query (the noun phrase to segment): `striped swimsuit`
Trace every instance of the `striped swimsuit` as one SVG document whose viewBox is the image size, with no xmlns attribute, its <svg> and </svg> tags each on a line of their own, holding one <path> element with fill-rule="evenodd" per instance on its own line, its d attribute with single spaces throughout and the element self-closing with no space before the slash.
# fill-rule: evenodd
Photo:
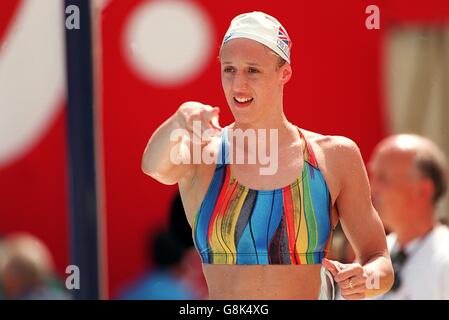
<svg viewBox="0 0 449 320">
<path fill-rule="evenodd" d="M 329 190 L 319 169 L 311 146 L 298 127 L 301 138 L 304 142 L 304 163 L 302 174 L 290 185 L 272 190 L 255 190 L 242 185 L 230 174 L 228 131 L 226 126 L 222 131 L 221 146 L 213 178 L 201 206 L 195 216 L 192 228 L 194 243 L 201 257 L 203 263 L 214 264 L 320 264 L 323 258 L 328 254 L 333 232 L 330 213 L 331 203 Z"/>
</svg>

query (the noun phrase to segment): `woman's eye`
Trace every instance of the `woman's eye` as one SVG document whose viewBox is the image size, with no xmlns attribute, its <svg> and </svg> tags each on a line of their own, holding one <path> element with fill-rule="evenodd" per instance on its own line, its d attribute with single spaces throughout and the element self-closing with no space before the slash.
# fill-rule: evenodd
<svg viewBox="0 0 449 320">
<path fill-rule="evenodd" d="M 234 72 L 232 71 L 235 70 L 231 67 L 226 67 L 226 69 L 225 67 L 223 71 L 226 73 Z"/>
<path fill-rule="evenodd" d="M 258 73 L 259 71 L 257 69 L 253 68 L 249 68 L 248 72 L 249 70 L 249 73 Z"/>
</svg>

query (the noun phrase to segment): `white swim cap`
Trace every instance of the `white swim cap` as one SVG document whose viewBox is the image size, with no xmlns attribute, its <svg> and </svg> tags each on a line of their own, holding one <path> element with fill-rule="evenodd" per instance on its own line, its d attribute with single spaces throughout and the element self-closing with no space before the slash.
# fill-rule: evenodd
<svg viewBox="0 0 449 320">
<path fill-rule="evenodd" d="M 229 41 L 236 38 L 245 38 L 253 40 L 263 44 L 275 52 L 289 63 L 290 63 L 290 52 L 292 43 L 287 33 L 278 20 L 271 16 L 262 12 L 255 11 L 248 13 L 240 14 L 233 19 L 223 39 L 222 46 Z"/>
</svg>

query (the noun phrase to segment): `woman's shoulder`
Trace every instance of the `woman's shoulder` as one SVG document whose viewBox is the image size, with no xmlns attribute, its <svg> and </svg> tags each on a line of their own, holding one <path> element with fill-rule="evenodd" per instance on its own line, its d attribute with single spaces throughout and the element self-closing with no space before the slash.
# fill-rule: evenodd
<svg viewBox="0 0 449 320">
<path fill-rule="evenodd" d="M 316 145 L 325 151 L 334 151 L 336 150 L 341 151 L 358 151 L 358 147 L 356 143 L 348 137 L 335 135 L 327 135 L 306 130 L 301 128 L 300 129 L 304 136 L 307 141 L 311 143 Z"/>
</svg>

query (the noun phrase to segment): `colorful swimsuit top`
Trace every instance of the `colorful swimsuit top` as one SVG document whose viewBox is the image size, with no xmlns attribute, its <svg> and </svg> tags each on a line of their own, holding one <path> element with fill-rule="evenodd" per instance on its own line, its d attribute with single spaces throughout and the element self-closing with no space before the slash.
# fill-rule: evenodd
<svg viewBox="0 0 449 320">
<path fill-rule="evenodd" d="M 331 205 L 330 194 L 323 176 L 319 169 L 311 146 L 298 127 L 301 138 L 304 142 L 304 164 L 301 176 L 288 186 L 271 190 L 255 190 L 242 185 L 230 174 L 228 130 L 226 126 L 222 131 L 221 145 L 213 178 L 201 206 L 195 216 L 192 228 L 194 243 L 201 257 L 203 263 L 212 264 L 319 264 L 328 253 L 332 239 L 333 230 L 331 224 Z"/>
</svg>

